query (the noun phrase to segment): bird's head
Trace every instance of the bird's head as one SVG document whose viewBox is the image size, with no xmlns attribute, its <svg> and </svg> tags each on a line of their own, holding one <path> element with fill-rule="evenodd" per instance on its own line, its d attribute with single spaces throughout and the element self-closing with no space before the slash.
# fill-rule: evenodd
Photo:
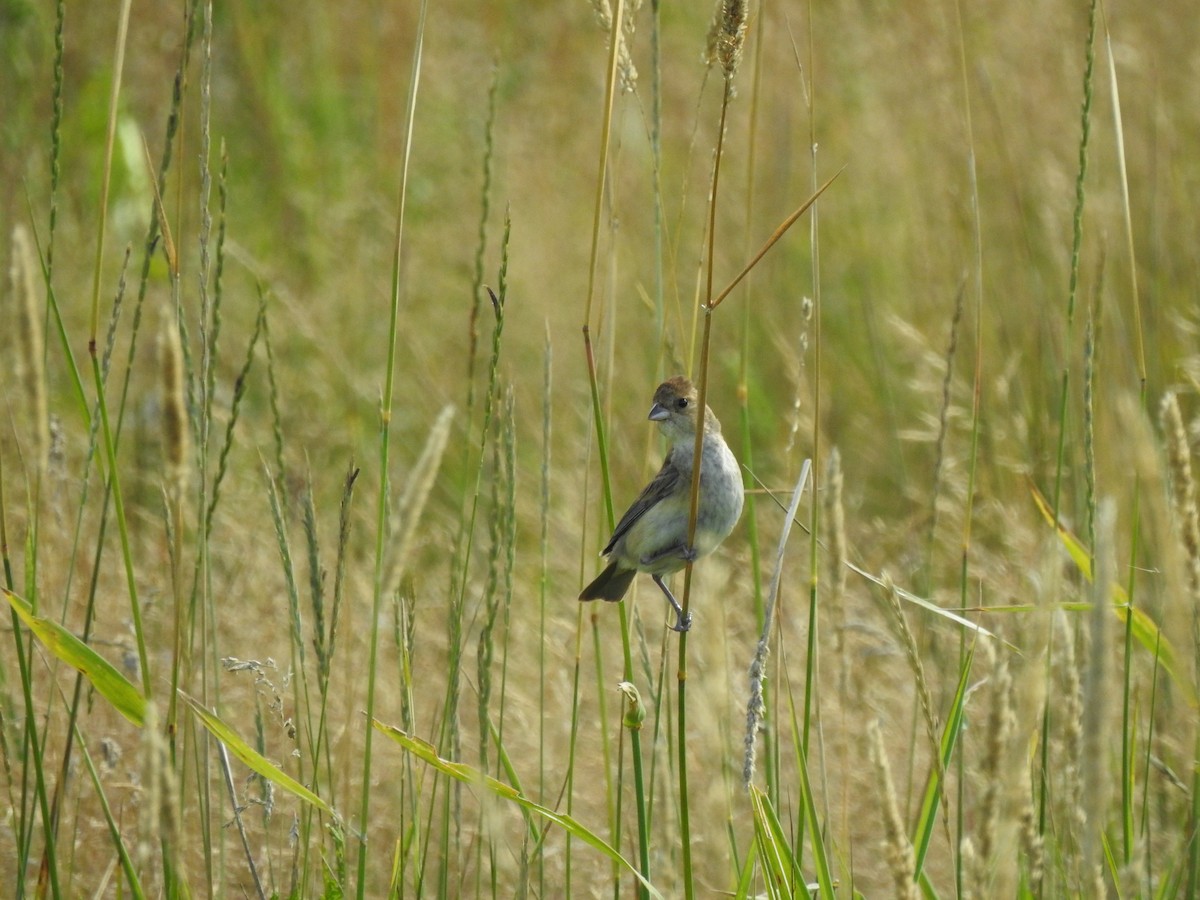
<svg viewBox="0 0 1200 900">
<path fill-rule="evenodd" d="M 690 380 L 683 376 L 674 376 L 661 384 L 655 391 L 653 405 L 648 416 L 650 420 L 658 422 L 665 436 L 671 441 L 695 435 L 699 404 L 697 392 Z M 705 410 L 705 431 L 711 433 L 719 433 L 721 427 L 710 409 Z"/>
</svg>

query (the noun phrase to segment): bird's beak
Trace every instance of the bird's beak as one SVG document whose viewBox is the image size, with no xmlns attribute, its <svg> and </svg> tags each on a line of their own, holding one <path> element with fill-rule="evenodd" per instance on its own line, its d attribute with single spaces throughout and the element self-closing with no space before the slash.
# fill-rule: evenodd
<svg viewBox="0 0 1200 900">
<path fill-rule="evenodd" d="M 670 412 L 666 407 L 661 404 L 656 402 L 652 407 L 647 419 L 654 421 L 662 421 L 670 417 Z"/>
</svg>

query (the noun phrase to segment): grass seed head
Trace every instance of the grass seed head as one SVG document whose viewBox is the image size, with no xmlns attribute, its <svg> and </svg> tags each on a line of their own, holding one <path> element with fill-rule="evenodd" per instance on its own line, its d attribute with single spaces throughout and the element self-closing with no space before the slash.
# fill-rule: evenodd
<svg viewBox="0 0 1200 900">
<path fill-rule="evenodd" d="M 914 877 L 915 863 L 912 845 L 908 839 L 904 822 L 901 816 L 882 735 L 878 722 L 873 720 L 868 726 L 868 751 L 871 764 L 876 773 L 884 831 L 884 849 L 895 887 L 895 896 L 900 900 L 915 900 L 916 896 Z"/>
<path fill-rule="evenodd" d="M 741 61 L 747 28 L 748 12 L 748 0 L 718 0 L 708 38 L 707 59 L 709 63 L 719 63 L 727 81 L 732 80 Z"/>
<path fill-rule="evenodd" d="M 1194 600 L 1200 600 L 1200 514 L 1197 509 L 1196 492 L 1190 457 L 1190 446 L 1175 392 L 1168 392 L 1161 402 L 1160 418 L 1165 439 L 1173 494 L 1173 506 L 1186 558 L 1188 587 Z"/>
<path fill-rule="evenodd" d="M 617 54 L 617 68 L 620 87 L 623 93 L 631 93 L 635 91 L 638 77 L 637 69 L 633 61 L 629 46 L 635 30 L 635 15 L 641 4 L 639 0 L 634 0 L 625 4 L 618 41 Z M 613 13 L 610 0 L 592 0 L 592 5 L 598 25 L 607 33 L 611 33 Z"/>
<path fill-rule="evenodd" d="M 173 490 L 182 491 L 186 474 L 189 438 L 185 396 L 183 355 L 180 334 L 173 314 L 169 311 L 163 316 L 159 337 L 160 386 L 162 392 L 163 414 L 163 448 L 169 484 Z"/>
</svg>

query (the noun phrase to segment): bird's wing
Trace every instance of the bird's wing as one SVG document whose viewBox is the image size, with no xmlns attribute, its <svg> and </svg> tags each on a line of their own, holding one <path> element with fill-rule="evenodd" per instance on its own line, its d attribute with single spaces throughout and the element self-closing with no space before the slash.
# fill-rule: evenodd
<svg viewBox="0 0 1200 900">
<path fill-rule="evenodd" d="M 602 553 L 606 555 L 611 553 L 616 544 L 648 510 L 676 490 L 682 480 L 682 474 L 668 456 L 659 471 L 625 513 L 617 525 L 611 538 Z"/>
</svg>

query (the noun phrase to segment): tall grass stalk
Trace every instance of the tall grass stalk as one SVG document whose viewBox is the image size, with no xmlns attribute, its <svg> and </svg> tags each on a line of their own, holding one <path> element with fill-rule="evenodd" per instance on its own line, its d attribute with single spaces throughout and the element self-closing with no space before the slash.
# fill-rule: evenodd
<svg viewBox="0 0 1200 900">
<path fill-rule="evenodd" d="M 350 529 L 350 511 L 354 487 L 359 470 L 351 465 L 344 480 L 340 506 L 332 603 L 325 609 L 323 584 L 325 573 L 319 562 L 316 534 L 316 518 L 310 481 L 304 499 L 304 519 L 310 559 L 310 589 L 314 620 L 313 641 L 317 666 L 317 688 L 320 697 L 315 739 L 312 754 L 314 763 L 312 789 L 320 794 L 322 762 L 324 766 L 325 794 L 333 806 L 337 787 L 329 729 L 329 683 L 338 630 L 338 623 L 342 602 Z M 333 876 L 339 891 L 345 892 L 347 886 L 342 855 L 338 852 L 339 864 Z M 343 837 L 340 822 L 334 821 L 327 824 L 340 850 Z M 305 831 L 311 828 L 312 809 L 308 808 L 306 812 Z"/>
<path fill-rule="evenodd" d="M 697 418 L 693 460 L 700 460 L 704 433 L 708 383 L 708 371 L 713 307 L 711 303 L 714 233 L 720 167 L 728 103 L 732 95 L 732 83 L 727 79 L 722 103 L 710 198 L 707 253 L 705 302 L 702 307 L 703 325 L 697 374 Z M 681 849 L 685 898 L 693 900 L 694 890 L 689 800 L 686 729 L 687 725 L 687 630 L 680 633 L 677 675 L 677 772 L 680 813 Z M 694 546 L 698 512 L 700 465 L 696 464 L 693 469 L 688 525 L 688 547 Z M 681 620 L 688 621 L 693 567 L 690 560 L 685 567 L 684 586 L 680 603 L 682 609 Z"/>
<path fill-rule="evenodd" d="M 264 477 L 281 565 L 284 577 L 288 611 L 289 643 L 290 660 L 289 669 L 294 675 L 289 680 L 292 691 L 292 716 L 287 729 L 288 735 L 297 745 L 298 775 L 302 782 L 312 779 L 316 774 L 311 760 L 304 752 L 313 748 L 312 717 L 308 683 L 304 633 L 296 571 L 290 539 L 287 530 L 283 503 L 271 472 L 264 467 Z M 305 854 L 308 835 L 301 832 L 298 851 Z M 302 868 L 301 875 L 306 878 L 307 870 Z"/>
<path fill-rule="evenodd" d="M 1085 189 L 1088 163 L 1095 52 L 1095 39 L 1098 1 L 1092 0 L 1089 4 L 1088 29 L 1085 47 L 1085 63 L 1083 77 L 1083 94 L 1080 113 L 1081 136 L 1078 151 L 1078 166 L 1076 175 L 1066 312 L 1065 352 L 1069 353 L 1073 343 L 1073 333 L 1080 268 L 1080 258 L 1083 239 L 1083 222 L 1086 194 Z M 1065 464 L 1070 363 L 1068 357 L 1064 361 L 1059 410 L 1059 432 L 1058 453 L 1056 461 L 1053 507 L 1056 517 L 1061 513 L 1061 490 Z"/>
<path fill-rule="evenodd" d="M 968 56 L 961 0 L 955 4 L 957 46 L 962 92 L 961 97 L 965 131 L 967 174 L 970 201 L 971 263 L 970 276 L 974 289 L 974 368 L 972 380 L 972 398 L 970 444 L 967 461 L 967 481 L 963 513 L 960 578 L 960 608 L 965 609 L 969 605 L 972 528 L 974 520 L 981 431 L 983 427 L 984 291 L 984 251 L 972 103 L 969 78 Z M 955 834 L 951 844 L 952 853 L 963 845 L 965 827 L 964 814 L 965 759 L 960 752 L 956 758 L 958 795 L 955 807 Z M 969 656 L 966 630 L 959 630 L 959 667 L 965 670 Z M 955 858 L 955 889 L 962 895 L 964 873 L 961 859 Z M 939 758 L 939 773 L 944 777 L 945 768 Z M 947 810 L 943 807 L 944 823 Z"/>
<path fill-rule="evenodd" d="M 625 0 L 616 0 L 611 6 L 611 18 L 594 201 L 586 299 L 582 329 L 602 487 L 602 494 L 609 531 L 616 523 L 612 495 L 607 440 L 591 333 L 592 312 L 595 299 L 601 225 L 605 204 L 605 189 L 608 180 L 613 111 L 619 73 L 626 13 Z M 650 879 L 650 828 L 640 735 L 640 729 L 629 729 L 630 753 L 634 779 L 634 799 L 637 824 L 638 870 L 645 882 Z M 619 603 L 618 609 L 623 658 L 623 680 L 630 683 L 634 678 L 630 636 L 630 620 L 627 603 Z M 593 615 L 593 639 L 598 642 L 598 622 Z M 642 882 L 637 889 L 640 897 L 648 896 Z M 606 726 L 608 717 L 601 712 L 601 725 Z M 597 643 L 596 666 L 602 665 Z M 582 624 L 582 607 L 578 619 Z M 577 712 L 577 706 L 573 711 L 573 722 Z M 572 745 L 575 736 L 573 724 Z"/>
<path fill-rule="evenodd" d="M 65 38 L 65 1 L 57 0 L 55 7 L 52 103 L 50 130 L 50 169 L 48 231 L 42 270 L 47 300 L 41 328 L 42 342 L 38 361 L 44 402 L 47 345 L 45 340 L 52 311 L 63 346 L 68 346 L 53 293 L 54 245 L 57 223 L 61 165 Z M 54 897 L 61 896 L 57 868 L 57 830 L 61 783 L 56 789 L 49 809 L 43 756 L 44 738 L 39 738 L 32 700 L 32 669 L 33 637 L 24 639 L 16 611 L 12 609 L 12 626 L 25 712 L 22 735 L 22 758 L 33 762 L 35 800 L 40 807 L 44 840 L 43 861 L 48 869 L 49 885 Z M 27 592 L 35 611 L 40 601 L 36 580 L 41 512 L 41 475 L 45 470 L 39 457 L 37 482 L 33 501 L 29 504 L 32 522 L 27 543 L 27 580 L 35 589 Z M 21 798 L 18 806 L 16 836 L 22 859 L 26 859 L 33 835 L 32 804 L 29 797 L 28 767 L 22 767 Z M 35 302 L 29 282 L 32 275 L 28 246 L 20 250 L 14 245 L 12 259 L 13 295 L 26 308 Z M 4 510 L 4 473 L 0 463 L 0 554 L 3 558 L 5 583 L 11 591 L 14 587 Z M 71 364 L 81 408 L 87 408 L 80 378 L 72 356 Z M 26 874 L 22 865 L 14 878 L 17 895 L 24 895 Z M 24 298 L 19 297 L 17 266 L 24 268 Z M 81 684 L 77 678 L 72 718 L 76 712 Z M 40 416 L 39 405 L 35 400 L 33 416 Z M 27 344 L 27 353 L 34 354 L 33 344 Z M 37 320 L 35 316 L 30 319 L 31 328 Z M 7 747 L 0 747 L 7 758 Z M 40 421 L 33 425 L 40 431 Z M 44 882 L 38 888 L 44 893 Z"/>
<path fill-rule="evenodd" d="M 178 260 L 166 222 L 161 196 L 173 155 L 173 147 L 181 115 L 184 75 L 187 69 L 199 4 L 194 4 L 188 15 L 181 62 L 175 76 L 162 156 L 157 171 L 146 237 L 143 243 L 143 258 L 116 418 L 114 444 L 119 446 L 127 407 L 133 366 L 152 260 L 161 242 L 173 290 L 173 310 L 179 310 L 179 271 Z M 49 309 L 53 314 L 61 339 L 64 353 L 89 431 L 87 455 L 89 462 L 96 451 L 100 416 L 92 412 L 83 397 L 83 390 L 60 312 L 54 295 L 48 255 L 45 275 Z M 106 481 L 84 616 L 83 639 L 89 640 L 94 619 L 104 545 L 114 484 L 111 479 Z M 107 385 L 125 288 L 130 252 L 127 248 L 110 317 L 101 366 L 102 380 Z M 82 533 L 92 470 L 89 464 L 85 469 L 71 553 L 74 560 Z M 71 737 L 77 733 L 74 724 L 81 697 L 82 677 L 77 677 L 69 715 L 68 743 L 63 754 L 64 772 L 71 761 Z M 180 663 L 179 652 L 175 652 L 171 675 L 172 687 L 168 717 L 170 740 L 175 741 L 174 722 L 175 687 L 179 681 Z M 182 520 L 177 518 L 174 531 L 177 538 L 182 539 Z M 182 566 L 182 548 L 179 544 L 173 565 Z M 210 831 L 205 826 L 201 837 L 207 846 Z M 57 53 L 63 51 L 60 33 L 56 38 Z M 56 65 L 57 78 L 61 77 L 61 59 Z M 69 594 L 71 582 L 69 573 L 65 593 Z M 52 141 L 57 156 L 57 132 Z M 206 864 L 212 854 L 205 853 Z M 179 769 L 181 779 L 185 769 Z"/>
<path fill-rule="evenodd" d="M 55 15 L 52 108 L 50 131 L 50 181 L 48 227 L 45 258 L 48 283 L 53 270 L 55 237 L 57 228 L 58 208 L 58 194 L 61 172 L 61 129 L 64 104 L 64 69 L 63 62 L 65 50 L 65 0 L 55 0 Z"/>
<path fill-rule="evenodd" d="M 542 455 L 540 475 L 539 509 L 540 527 L 540 571 L 538 601 L 538 710 L 547 711 L 546 677 L 547 611 L 550 580 L 548 571 L 550 556 L 551 467 L 552 403 L 552 346 L 549 327 L 547 322 L 543 358 L 542 421 Z M 545 805 L 547 797 L 546 770 L 546 715 L 539 717 L 538 732 L 538 801 Z M 539 895 L 544 896 L 546 890 L 545 853 L 538 853 L 536 860 L 536 884 Z"/>
<path fill-rule="evenodd" d="M 474 535 L 484 472 L 486 467 L 486 452 L 499 399 L 499 365 L 505 320 L 505 305 L 507 297 L 507 268 L 511 221 L 506 215 L 504 231 L 501 246 L 501 261 L 499 273 L 499 294 L 487 288 L 494 316 L 494 322 L 486 388 L 483 403 L 483 421 L 479 436 L 478 457 L 469 511 L 466 515 L 465 540 L 457 563 L 461 568 L 457 592 L 450 597 L 448 630 L 450 637 L 448 686 L 443 707 L 439 741 L 449 754 L 457 753 L 460 738 L 458 712 L 463 646 L 463 633 L 468 577 L 474 546 Z M 444 850 L 439 873 L 439 893 L 448 890 L 449 864 L 453 846 L 450 839 L 450 827 L 453 822 L 457 834 L 461 827 L 459 813 L 459 785 L 447 785 L 442 804 L 441 838 Z M 426 836 L 433 835 L 430 827 Z"/>
<path fill-rule="evenodd" d="M 488 110 L 484 133 L 480 211 L 471 287 L 472 302 L 468 323 L 467 397 L 464 419 L 468 432 L 474 419 L 476 396 L 475 372 L 479 337 L 478 317 L 484 294 L 484 262 L 487 246 L 488 223 L 491 212 L 491 192 L 493 175 L 495 140 L 495 122 L 500 71 L 498 65 L 494 65 L 488 96 Z M 463 442 L 464 469 L 468 462 L 474 446 L 469 439 Z M 462 544 L 465 538 L 465 532 L 459 535 L 455 555 L 462 552 Z M 452 575 L 457 576 L 459 570 L 457 564 L 452 571 Z M 463 503 L 468 501 L 464 493 Z M 456 587 L 451 584 L 452 593 Z M 466 522 L 465 515 L 461 521 Z"/>
<path fill-rule="evenodd" d="M 760 626 L 764 623 L 767 603 L 763 591 L 761 568 L 762 557 L 759 539 L 757 515 L 757 501 L 752 474 L 755 468 L 751 423 L 751 403 L 749 382 L 753 317 L 751 283 L 746 284 L 747 302 L 743 304 L 742 329 L 737 388 L 742 439 L 740 453 L 744 475 L 746 541 L 750 554 L 750 566 L 754 595 L 755 616 Z M 750 92 L 746 167 L 745 220 L 748 224 L 754 220 L 755 198 L 758 161 L 757 145 L 760 116 L 760 104 L 764 54 L 762 50 L 766 16 L 761 14 L 757 17 L 754 47 L 752 85 Z M 765 767 L 766 793 L 775 807 L 779 806 L 778 775 L 773 763 L 774 753 L 769 747 L 774 738 L 770 726 L 764 725 L 764 742 L 769 745 L 763 757 L 768 761 Z M 750 231 L 747 227 L 742 252 L 747 258 L 751 252 Z M 769 705 L 769 698 L 764 698 L 764 705 Z"/>
<path fill-rule="evenodd" d="M 45 844 L 44 851 L 52 896 L 56 898 L 62 896 L 58 881 L 57 846 L 46 786 L 43 745 L 38 736 L 36 710 L 33 700 L 33 686 L 31 664 L 33 645 L 31 635 L 28 644 L 24 639 L 19 617 L 14 607 L 11 612 L 12 631 L 24 706 L 21 755 L 23 759 L 32 760 L 34 801 L 39 805 Z M 21 859 L 28 859 L 33 837 L 33 812 L 29 795 L 29 766 L 22 767 L 21 797 L 16 818 L 16 834 L 17 848 Z M 10 591 L 16 588 L 10 556 L 4 497 L 4 469 L 0 462 L 0 554 L 3 558 L 5 584 Z M 18 870 L 15 887 L 25 891 L 25 871 L 22 865 Z"/>
<path fill-rule="evenodd" d="M 1083 235 L 1083 219 L 1086 195 L 1085 188 L 1087 175 L 1093 89 L 1094 51 L 1098 0 L 1090 0 L 1080 114 L 1080 137 L 1075 185 L 1075 199 L 1072 220 L 1072 238 L 1065 319 L 1066 330 L 1057 426 L 1058 437 L 1052 506 L 1055 521 L 1062 516 L 1062 484 L 1065 472 L 1070 388 L 1070 354 L 1074 341 L 1074 325 Z M 1051 708 L 1049 702 L 1044 705 L 1041 732 L 1040 787 L 1038 822 L 1039 833 L 1044 837 L 1047 824 L 1049 782 L 1048 767 L 1049 738 L 1051 727 Z M 1046 680 L 1048 685 L 1055 650 L 1053 640 L 1055 631 L 1053 627 L 1047 629 Z"/>
<path fill-rule="evenodd" d="M 699 361 L 696 377 L 699 412 L 693 458 L 700 459 L 707 397 L 709 359 L 712 336 L 712 315 L 717 307 L 750 272 L 766 253 L 817 199 L 840 173 L 836 173 L 779 226 L 755 256 L 719 294 L 714 294 L 713 281 L 716 211 L 719 192 L 719 180 L 728 108 L 734 95 L 733 78 L 741 58 L 746 29 L 746 5 L 736 0 L 722 0 L 718 5 L 709 40 L 710 61 L 720 62 L 724 75 L 722 99 L 712 177 L 709 194 L 704 300 L 701 309 L 703 320 L 699 349 Z M 686 742 L 682 739 L 686 731 L 687 631 L 680 634 L 677 701 L 679 803 L 681 814 L 681 833 L 685 896 L 690 899 L 693 895 L 690 831 L 687 783 Z M 688 525 L 689 545 L 693 544 L 698 513 L 700 466 L 693 469 Z M 690 561 L 685 568 L 681 606 L 686 618 L 689 608 L 693 567 Z M 810 623 L 810 666 L 812 661 L 815 636 L 815 620 Z M 806 702 L 805 737 L 807 741 L 808 706 Z M 809 610 L 815 617 L 815 596 Z"/>
<path fill-rule="evenodd" d="M 1139 383 L 1139 394 L 1144 408 L 1146 402 L 1147 370 L 1144 330 L 1137 271 L 1138 269 L 1134 235 L 1134 219 L 1130 198 L 1129 180 L 1119 86 L 1111 36 L 1106 11 L 1101 4 L 1099 12 L 1102 17 L 1112 103 L 1114 141 L 1121 192 L 1123 229 L 1129 265 L 1131 312 L 1134 340 L 1134 352 Z M 1089 22 L 1089 47 L 1094 41 L 1094 21 Z M 1093 21 L 1097 4 L 1093 2 L 1091 14 Z"/>
<path fill-rule="evenodd" d="M 819 598 L 820 566 L 819 541 L 822 504 L 817 501 L 818 493 L 814 486 L 813 501 L 810 507 L 808 588 L 809 596 L 803 705 L 798 763 L 807 778 L 811 747 L 810 739 L 815 705 L 819 703 Z M 809 224 L 810 280 L 812 308 L 811 325 L 813 354 L 812 423 L 810 457 L 814 466 L 820 466 L 821 455 L 823 363 L 824 348 L 819 209 L 814 201 L 810 211 Z M 814 83 L 807 94 L 810 182 L 810 189 L 816 191 L 819 183 L 816 88 Z M 822 836 L 817 822 L 807 822 L 808 809 L 802 805 L 800 811 L 796 853 L 799 865 L 803 863 L 804 835 L 808 830 L 817 860 L 823 859 Z M 810 19 L 807 35 L 810 66 L 815 60 L 815 27 Z"/>
<path fill-rule="evenodd" d="M 73 692 L 67 714 L 66 742 L 62 752 L 59 780 L 55 787 L 50 807 L 50 830 L 56 842 L 62 804 L 73 763 L 74 740 L 78 730 L 76 726 L 83 697 L 83 674 L 77 671 Z M 82 636 L 86 643 L 91 637 L 95 620 L 98 580 L 112 488 L 110 483 L 106 483 L 99 530 L 84 616 Z M 104 380 L 108 381 L 111 357 L 125 289 L 125 273 L 130 255 L 127 249 L 110 318 L 101 366 Z M 40 592 L 36 585 L 37 561 L 37 517 L 27 543 L 27 589 L 36 605 L 40 600 Z M 84 509 L 90 483 L 90 464 L 83 483 L 70 554 L 73 561 L 76 557 L 82 533 Z M 93 415 L 88 435 L 87 459 L 93 460 L 97 449 L 99 419 Z M 67 606 L 64 602 L 61 621 L 66 622 Z M 69 578 L 64 596 L 69 596 L 71 582 Z M 38 509 L 37 504 L 32 504 L 36 513 Z"/>
<path fill-rule="evenodd" d="M 1191 462 L 1189 442 L 1175 392 L 1169 392 L 1163 398 L 1160 408 L 1160 419 L 1166 445 L 1174 514 L 1183 556 L 1184 580 L 1191 611 L 1191 636 L 1193 648 L 1193 678 L 1200 683 L 1200 511 L 1197 504 L 1197 491 Z M 1186 896 L 1196 896 L 1200 886 L 1200 842 L 1196 837 L 1200 829 L 1200 765 L 1193 770 L 1189 821 L 1187 825 L 1186 854 Z M 1194 760 L 1200 760 L 1200 727 L 1194 731 Z"/>
<path fill-rule="evenodd" d="M 199 300 L 198 326 L 200 361 L 198 369 L 188 356 L 188 395 L 193 413 L 197 447 L 197 515 L 205 518 L 197 533 L 189 642 L 196 641 L 194 610 L 200 609 L 199 650 L 203 702 L 220 704 L 219 670 L 216 631 L 218 621 L 213 588 L 210 550 L 211 518 L 218 494 L 218 484 L 210 483 L 209 460 L 211 430 L 211 376 L 214 348 L 210 345 L 212 298 L 210 291 L 211 263 L 211 153 L 213 50 L 213 5 L 207 0 L 201 6 L 201 58 L 199 120 L 199 184 L 198 235 L 199 270 L 196 274 Z M 226 843 L 214 824 L 216 805 L 212 792 L 213 744 L 206 732 L 198 735 L 196 750 L 200 788 L 198 794 L 203 823 L 202 834 L 210 883 L 224 870 Z M 180 271 L 177 265 L 173 272 L 174 301 L 186 355 L 189 348 L 182 305 Z M 298 605 L 294 590 L 289 593 L 289 608 L 295 612 L 291 619 L 297 627 Z M 238 412 L 235 404 L 230 424 L 230 435 Z M 230 807 L 237 809 L 236 794 L 230 793 Z M 176 208 L 182 218 L 184 206 L 182 195 Z M 169 237 L 164 213 L 163 233 Z M 190 686 L 192 672 L 186 674 Z M 293 705 L 298 714 L 300 703 Z"/>
<path fill-rule="evenodd" d="M 1134 353 L 1139 384 L 1138 394 L 1143 411 L 1147 405 L 1148 379 L 1143 321 L 1138 281 L 1133 222 L 1119 87 L 1110 31 L 1106 11 L 1101 7 L 1112 104 L 1115 146 L 1121 192 L 1124 233 L 1129 266 L 1131 311 L 1130 316 L 1133 321 Z M 1135 584 L 1138 566 L 1131 564 L 1129 568 L 1127 595 L 1129 607 L 1126 617 L 1122 717 L 1122 861 L 1126 867 L 1132 865 L 1134 852 L 1133 743 L 1135 724 L 1130 712 L 1132 685 L 1130 666 L 1133 638 Z M 1140 505 L 1141 479 L 1140 474 L 1135 478 L 1132 520 L 1130 534 L 1130 560 L 1137 560 L 1140 549 Z"/>
<path fill-rule="evenodd" d="M 379 622 L 383 602 L 384 557 L 389 505 L 389 466 L 400 296 L 400 266 L 410 161 L 412 149 L 428 1 L 421 0 L 414 45 L 408 97 L 405 109 L 405 136 L 400 168 L 400 182 L 393 253 L 385 377 L 380 413 L 378 492 L 375 540 L 374 583 L 371 620 L 369 626 L 368 678 L 361 779 L 362 784 L 359 811 L 359 842 L 357 858 L 356 897 L 363 900 L 367 892 L 367 839 L 370 822 L 370 812 L 373 721 L 375 704 Z"/>
<path fill-rule="evenodd" d="M 786 547 L 799 505 L 808 482 L 811 469 L 811 460 L 806 460 L 803 465 L 784 518 L 767 595 L 760 635 L 755 654 L 750 667 L 749 700 L 747 704 L 746 728 L 743 743 L 742 785 L 747 789 L 751 786 L 756 768 L 757 750 L 757 736 L 762 726 L 762 718 L 766 708 L 764 690 L 773 624 L 781 588 Z"/>
<path fill-rule="evenodd" d="M 949 424 L 954 366 L 958 348 L 966 291 L 965 279 L 957 291 L 945 358 L 945 371 L 943 376 L 938 428 L 930 500 L 930 523 L 928 531 L 925 565 L 926 569 L 924 590 L 931 595 L 933 587 L 933 556 L 936 543 L 939 514 L 938 500 L 941 493 L 946 458 L 945 453 Z"/>
<path fill-rule="evenodd" d="M 37 587 L 39 532 L 41 517 L 41 492 L 45 474 L 49 438 L 46 406 L 45 353 L 34 278 L 35 270 L 29 234 L 23 225 L 16 225 L 12 233 L 8 286 L 14 309 L 16 390 L 13 394 L 23 394 L 24 415 L 20 420 L 29 439 L 26 468 L 26 502 L 29 524 L 25 545 L 26 579 L 25 592 L 35 610 L 40 603 L 40 592 Z M 26 717 L 22 757 L 30 758 L 29 747 L 36 748 L 35 794 L 43 813 L 43 830 L 48 860 L 54 860 L 57 816 L 61 791 L 55 788 L 50 817 L 46 816 L 46 781 L 41 766 L 41 752 L 46 737 L 39 738 L 35 720 Z M 32 636 L 26 644 L 14 609 L 13 613 L 14 639 L 19 660 L 22 689 L 27 698 L 32 694 Z M 31 806 L 27 804 L 28 769 L 24 769 L 22 784 L 22 797 L 17 831 L 19 844 L 26 848 L 32 838 Z M 8 565 L 6 533 L 3 537 L 6 570 Z M 8 585 L 13 587 L 9 572 Z"/>
<path fill-rule="evenodd" d="M 92 284 L 91 322 L 88 347 L 92 362 L 93 382 L 97 397 L 102 427 L 106 473 L 111 484 L 114 509 L 117 520 L 130 604 L 130 608 L 138 650 L 139 666 L 143 692 L 148 700 L 153 694 L 150 669 L 124 505 L 116 463 L 116 450 L 114 432 L 109 418 L 97 346 L 101 277 L 106 233 L 108 200 L 115 133 L 131 1 L 123 0 L 119 18 L 113 69 L 114 73 L 111 93 L 96 241 L 97 245 Z"/>
<path fill-rule="evenodd" d="M 38 298 L 35 262 L 30 236 L 24 225 L 18 224 L 13 228 L 11 245 L 10 280 L 11 297 L 15 305 L 16 379 L 23 397 L 25 431 L 28 436 L 28 466 L 33 482 L 31 501 L 34 522 L 35 538 L 42 486 L 47 468 L 50 443 L 43 322 L 46 312 Z"/>
<path fill-rule="evenodd" d="M 1109 762 L 1113 741 L 1108 729 L 1109 700 L 1112 690 L 1109 659 L 1113 656 L 1109 638 L 1111 588 L 1114 582 L 1114 552 L 1113 533 L 1116 512 L 1114 502 L 1107 498 L 1098 505 L 1091 605 L 1088 626 L 1090 648 L 1086 662 L 1084 688 L 1083 751 L 1084 766 L 1083 783 L 1086 830 L 1082 837 L 1084 844 L 1084 884 L 1098 879 L 1104 857 L 1108 855 L 1106 830 L 1111 780 Z"/>
<path fill-rule="evenodd" d="M 688 547 L 694 546 L 697 523 L 702 448 L 705 426 L 712 319 L 715 304 L 713 300 L 713 282 L 716 214 L 728 108 L 734 93 L 733 79 L 741 59 L 746 31 L 747 7 L 743 0 L 722 0 L 717 4 L 709 34 L 709 63 L 719 63 L 723 72 L 723 88 L 709 196 L 705 268 L 702 336 L 699 349 L 699 360 L 694 379 L 697 391 L 697 417 L 693 456 L 697 463 L 693 466 L 688 523 Z M 687 753 L 687 631 L 682 631 L 679 640 L 677 679 L 677 771 L 680 818 L 681 853 L 685 898 L 692 900 L 695 890 L 692 858 Z M 684 584 L 681 602 L 681 620 L 688 621 L 693 565 L 689 560 L 684 569 Z"/>
<path fill-rule="evenodd" d="M 188 419 L 185 407 L 183 357 L 178 325 L 173 311 L 167 311 L 161 318 L 159 345 L 160 387 L 164 427 L 163 442 L 167 477 L 163 490 L 170 551 L 173 637 L 171 688 L 168 700 L 167 729 L 173 744 L 176 730 L 177 693 L 183 664 L 185 631 L 183 561 L 185 500 L 189 445 Z"/>
<path fill-rule="evenodd" d="M 495 436 L 490 438 L 492 444 L 491 499 L 488 524 L 489 542 L 488 574 L 483 596 L 482 621 L 476 648 L 477 676 L 477 701 L 479 732 L 479 770 L 489 775 L 492 767 L 489 752 L 493 744 L 491 703 L 494 687 L 494 663 L 497 626 L 504 624 L 501 612 L 510 606 L 513 553 L 515 534 L 512 524 L 515 514 L 515 478 L 513 452 L 513 398 L 511 389 L 493 400 L 499 408 Z M 478 829 L 484 839 L 476 843 L 476 892 L 478 896 L 484 869 L 480 857 L 486 850 L 491 893 L 495 896 L 497 851 L 493 829 L 486 826 L 495 806 L 486 800 L 479 806 Z M 504 680 L 501 674 L 498 737 L 496 741 L 498 756 L 502 751 Z M 505 627 L 504 640 L 507 647 L 507 631 Z"/>
</svg>

